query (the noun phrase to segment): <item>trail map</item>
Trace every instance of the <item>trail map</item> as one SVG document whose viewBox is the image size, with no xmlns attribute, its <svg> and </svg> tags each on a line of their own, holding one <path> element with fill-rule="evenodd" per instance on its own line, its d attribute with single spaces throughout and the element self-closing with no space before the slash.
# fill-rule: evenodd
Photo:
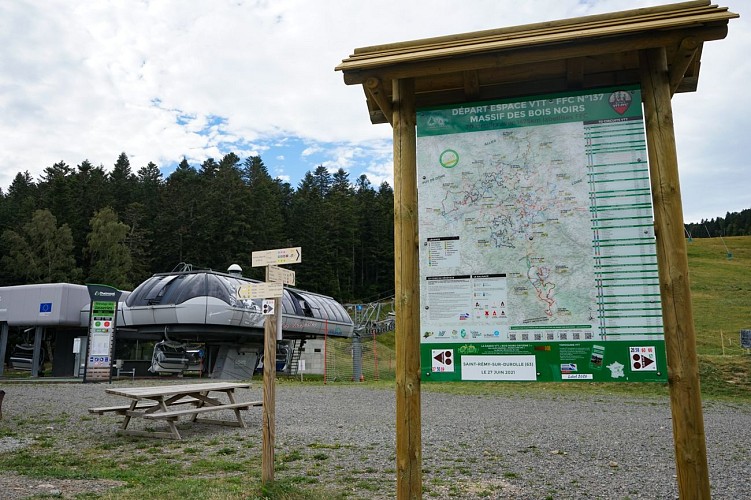
<svg viewBox="0 0 751 500">
<path fill-rule="evenodd" d="M 418 111 L 418 180 L 421 293 L 421 326 L 423 373 L 434 380 L 664 380 L 666 373 L 646 148 L 638 87 L 462 105 Z"/>
</svg>

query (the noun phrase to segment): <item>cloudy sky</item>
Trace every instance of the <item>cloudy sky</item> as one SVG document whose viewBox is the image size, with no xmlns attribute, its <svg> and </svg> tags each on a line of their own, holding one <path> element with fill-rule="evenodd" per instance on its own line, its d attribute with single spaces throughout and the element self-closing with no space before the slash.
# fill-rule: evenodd
<svg viewBox="0 0 751 500">
<path fill-rule="evenodd" d="M 304 173 L 322 164 L 334 171 L 342 166 L 353 180 L 364 172 L 375 186 L 385 179 L 393 185 L 390 126 L 370 124 L 360 86 L 346 86 L 334 67 L 359 47 L 663 4 L 669 0 L 384 0 L 377 2 L 346 0 L 118 0 L 0 0 L 0 187 L 5 193 L 15 174 L 28 170 L 36 180 L 45 168 L 61 160 L 74 167 L 86 159 L 109 170 L 121 152 L 127 152 L 134 171 L 153 160 L 167 176 L 184 156 L 196 167 L 209 156 L 218 159 L 231 150 L 243 158 L 260 154 L 272 175 L 297 185 Z M 731 22 L 727 39 L 705 44 L 698 93 L 678 94 L 673 99 L 685 218 L 692 222 L 751 207 L 751 118 L 748 85 L 751 78 L 751 5 L 745 0 L 719 2 L 742 17 Z"/>
</svg>

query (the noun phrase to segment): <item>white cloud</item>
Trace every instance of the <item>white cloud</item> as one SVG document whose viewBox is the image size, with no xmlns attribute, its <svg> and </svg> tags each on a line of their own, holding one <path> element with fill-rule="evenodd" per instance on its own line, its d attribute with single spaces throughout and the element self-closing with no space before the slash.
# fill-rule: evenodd
<svg viewBox="0 0 751 500">
<path fill-rule="evenodd" d="M 305 157 L 313 155 L 319 153 L 324 149 L 318 145 L 313 145 L 315 146 L 310 146 L 305 148 L 300 154 L 303 157 Z"/>
<path fill-rule="evenodd" d="M 475 0 L 470 6 L 457 0 L 387 0 L 377 3 L 325 0 L 310 2 L 299 0 L 252 1 L 206 0 L 118 1 L 114 0 L 48 1 L 16 0 L 0 3 L 0 87 L 0 184 L 5 190 L 17 172 L 27 170 L 36 178 L 44 168 L 62 160 L 73 166 L 86 159 L 109 168 L 122 150 L 128 153 L 136 169 L 150 161 L 163 165 L 179 162 L 184 155 L 192 163 L 223 156 L 229 147 L 242 157 L 286 147 L 291 137 L 309 147 L 305 156 L 331 168 L 346 168 L 354 179 L 365 171 L 374 185 L 390 178 L 391 127 L 370 125 L 361 87 L 347 86 L 334 67 L 357 47 L 662 4 L 663 0 L 603 0 L 595 2 L 576 0 Z M 705 44 L 699 92 L 674 98 L 676 129 L 687 219 L 724 215 L 724 211 L 750 207 L 751 170 L 748 165 L 750 143 L 744 138 L 751 125 L 741 100 L 751 68 L 746 57 L 751 46 L 748 4 L 730 6 L 743 17 L 730 23 L 728 39 Z M 286 160 L 274 158 L 294 186 L 310 165 L 285 153 Z"/>
</svg>

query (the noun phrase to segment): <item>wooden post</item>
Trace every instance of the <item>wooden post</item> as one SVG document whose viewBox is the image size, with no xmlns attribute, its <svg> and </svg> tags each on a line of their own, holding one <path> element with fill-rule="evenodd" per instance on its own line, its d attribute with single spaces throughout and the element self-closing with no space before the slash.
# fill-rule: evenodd
<svg viewBox="0 0 751 500">
<path fill-rule="evenodd" d="M 394 192 L 396 324 L 395 343 L 397 360 L 396 369 L 396 439 L 397 499 L 404 500 L 422 498 L 421 448 L 421 436 L 419 302 L 419 258 L 416 155 L 416 120 L 414 82 L 411 78 L 393 81 Z"/>
<path fill-rule="evenodd" d="M 654 210 L 656 243 L 664 326 L 679 496 L 683 499 L 709 499 L 710 495 L 703 416 L 702 412 L 696 343 L 689 283 L 688 267 L 671 103 L 671 90 L 665 48 L 644 50 L 641 54 L 641 78 L 646 127 L 650 173 Z"/>
<path fill-rule="evenodd" d="M 44 331 L 44 327 L 38 325 L 35 329 L 35 333 L 33 349 L 33 354 L 31 372 L 31 377 L 35 378 L 39 376 L 40 366 L 43 362 L 41 349 L 42 345 L 42 339 Z M 43 372 L 43 366 L 42 369 Z"/>
<path fill-rule="evenodd" d="M 0 322 L 0 376 L 2 376 L 4 372 L 4 367 L 8 336 L 9 330 L 9 326 L 7 322 Z"/>
<path fill-rule="evenodd" d="M 263 392 L 262 431 L 262 483 L 265 484 L 274 481 L 275 412 L 275 387 L 276 365 L 276 341 L 277 333 L 275 315 L 265 317 L 264 330 Z M 268 266 L 266 266 L 266 281 L 270 282 Z M 275 300 L 275 308 L 277 304 Z"/>
</svg>

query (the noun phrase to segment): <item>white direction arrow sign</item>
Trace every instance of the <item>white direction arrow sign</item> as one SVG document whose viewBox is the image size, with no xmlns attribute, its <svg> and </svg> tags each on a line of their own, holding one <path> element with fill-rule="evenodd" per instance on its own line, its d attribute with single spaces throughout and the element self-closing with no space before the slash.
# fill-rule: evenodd
<svg viewBox="0 0 751 500">
<path fill-rule="evenodd" d="M 294 264 L 301 262 L 301 247 L 294 247 L 290 248 L 252 252 L 252 267 L 258 267 L 272 265 Z"/>
<path fill-rule="evenodd" d="M 237 291 L 237 297 L 241 299 L 258 299 L 280 297 L 283 295 L 283 284 L 280 282 L 268 282 L 266 283 L 253 283 L 240 286 Z"/>
<path fill-rule="evenodd" d="M 280 282 L 287 285 L 295 286 L 295 271 L 289 270 L 273 265 L 268 265 L 268 279 L 273 282 Z"/>
<path fill-rule="evenodd" d="M 274 315 L 274 299 L 264 299 L 262 303 L 262 314 L 265 315 Z"/>
</svg>

